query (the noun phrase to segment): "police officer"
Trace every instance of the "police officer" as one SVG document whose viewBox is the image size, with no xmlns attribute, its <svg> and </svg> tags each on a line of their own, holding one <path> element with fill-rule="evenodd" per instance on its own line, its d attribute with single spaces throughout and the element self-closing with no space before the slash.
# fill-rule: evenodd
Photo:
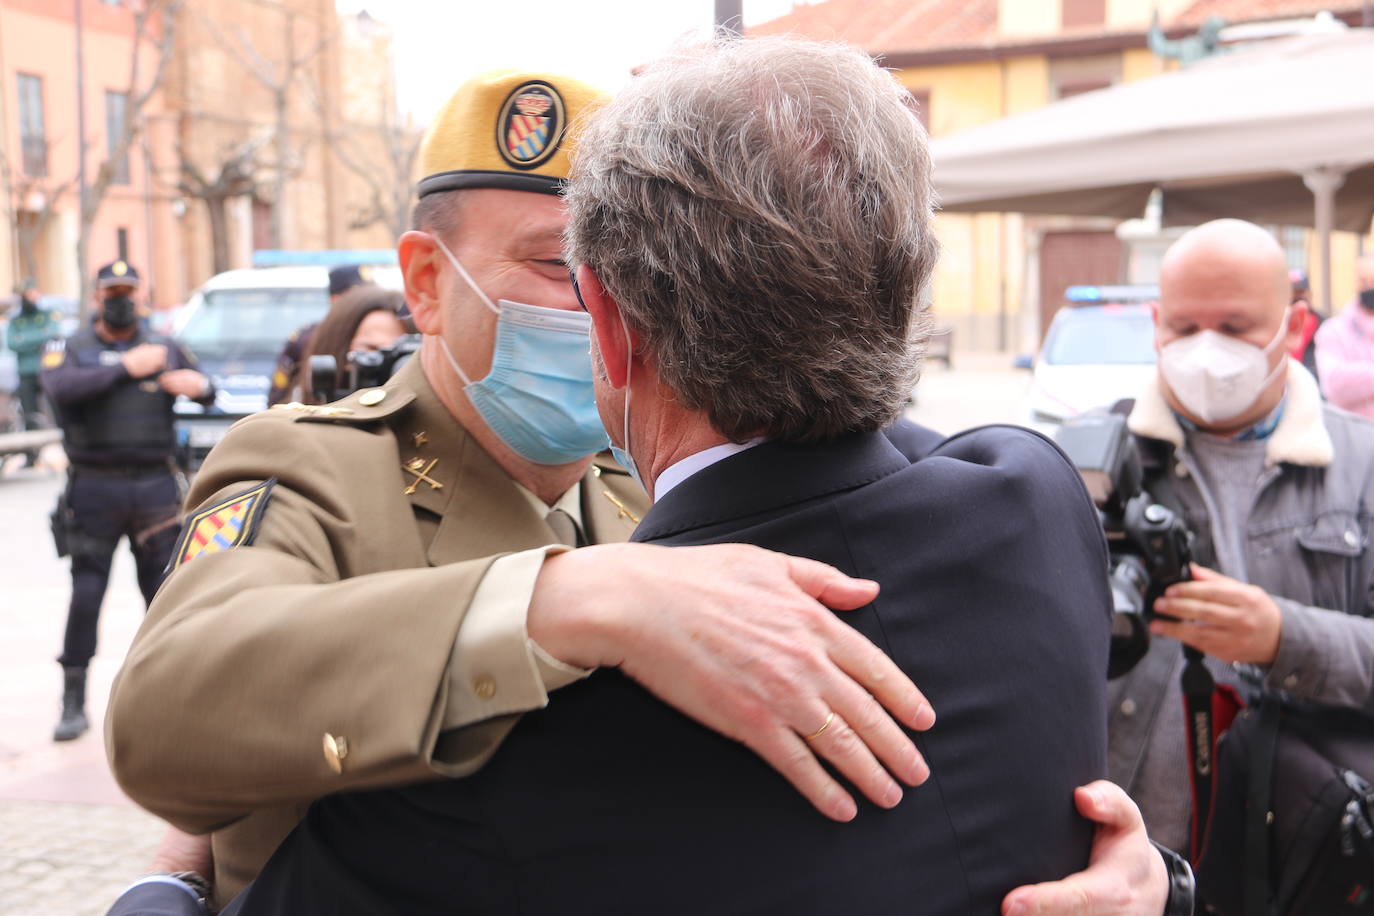
<svg viewBox="0 0 1374 916">
<path fill-rule="evenodd" d="M 25 429 L 35 429 L 43 425 L 39 402 L 39 368 L 41 354 L 47 341 L 60 335 L 58 319 L 49 311 L 38 306 L 35 283 L 28 279 L 19 290 L 20 312 L 11 318 L 6 331 L 6 345 L 16 354 L 19 383 L 18 392 L 22 409 Z"/>
<path fill-rule="evenodd" d="M 278 356 L 272 377 L 268 398 L 269 407 L 296 398 L 295 386 L 305 355 L 310 352 L 313 336 L 320 322 L 313 322 L 297 329 L 291 333 Z M 331 309 L 345 293 L 357 286 L 371 283 L 371 269 L 366 265 L 350 264 L 337 266 L 330 270 L 328 276 Z"/>
<path fill-rule="evenodd" d="M 53 740 L 73 740 L 89 727 L 84 709 L 86 670 L 95 650 L 97 623 L 116 545 L 126 535 L 136 561 L 138 582 L 146 602 L 150 602 L 169 560 L 177 535 L 179 490 L 171 459 L 175 444 L 172 407 L 177 396 L 186 396 L 207 405 L 213 402 L 214 389 L 187 352 L 170 339 L 144 330 L 134 297 L 141 283 L 137 271 L 122 259 L 100 268 L 97 277 L 99 312 L 93 324 L 65 341 L 51 341 L 42 358 L 41 383 L 58 410 L 70 466 L 64 515 L 73 582 L 61 662 L 66 677 L 61 716 Z"/>
</svg>

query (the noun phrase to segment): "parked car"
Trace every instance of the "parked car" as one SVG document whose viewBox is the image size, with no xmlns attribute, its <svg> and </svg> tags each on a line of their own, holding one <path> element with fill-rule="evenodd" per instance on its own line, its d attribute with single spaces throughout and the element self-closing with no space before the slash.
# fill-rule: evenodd
<svg viewBox="0 0 1374 916">
<path fill-rule="evenodd" d="M 329 308 L 328 266 L 314 265 L 230 270 L 210 278 L 174 315 L 173 335 L 191 351 L 218 389 L 214 405 L 207 409 L 182 397 L 176 405 L 178 438 L 188 465 L 194 469 L 237 418 L 265 409 L 276 358 L 292 331 L 323 318 Z M 402 289 L 400 269 L 391 264 L 373 268 L 373 281 L 390 289 Z"/>
<path fill-rule="evenodd" d="M 1033 374 L 1025 405 L 1025 424 L 1050 436 L 1064 420 L 1097 407 L 1109 407 L 1121 398 L 1134 398 L 1154 375 L 1157 356 L 1154 344 L 1154 326 L 1149 303 L 1157 299 L 1157 286 L 1104 286 L 1100 287 L 1070 287 L 1066 293 L 1068 305 L 1056 312 L 1033 367 Z"/>
</svg>

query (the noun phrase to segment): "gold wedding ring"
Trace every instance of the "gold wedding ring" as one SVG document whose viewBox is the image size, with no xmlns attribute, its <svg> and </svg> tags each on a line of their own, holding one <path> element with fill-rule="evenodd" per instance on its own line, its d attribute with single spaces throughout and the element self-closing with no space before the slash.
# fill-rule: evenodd
<svg viewBox="0 0 1374 916">
<path fill-rule="evenodd" d="M 827 716 L 822 726 L 810 735 L 803 737 L 805 741 L 810 742 L 822 735 L 829 727 L 835 718 L 835 714 L 832 710 Z"/>
</svg>

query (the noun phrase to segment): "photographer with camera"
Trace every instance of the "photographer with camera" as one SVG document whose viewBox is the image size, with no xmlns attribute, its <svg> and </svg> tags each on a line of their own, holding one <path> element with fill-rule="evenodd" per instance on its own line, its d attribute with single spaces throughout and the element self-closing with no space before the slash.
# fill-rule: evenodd
<svg viewBox="0 0 1374 916">
<path fill-rule="evenodd" d="M 1110 775 L 1138 801 L 1153 839 L 1185 852 L 1190 839 L 1190 736 L 1180 682 L 1185 660 L 1178 643 L 1200 650 L 1216 683 L 1234 685 L 1246 699 L 1279 695 L 1304 706 L 1374 712 L 1374 620 L 1370 620 L 1374 559 L 1367 547 L 1374 489 L 1374 424 L 1323 403 L 1312 375 L 1288 355 L 1306 322 L 1306 303 L 1291 303 L 1284 251 L 1265 230 L 1244 221 L 1219 219 L 1186 233 L 1169 250 L 1161 267 L 1160 301 L 1155 311 L 1159 374 L 1130 410 L 1128 423 L 1143 468 L 1143 491 L 1178 513 L 1194 536 L 1191 581 L 1173 582 L 1153 604 L 1152 645 L 1138 665 L 1110 685 Z M 1215 791 L 1227 792 L 1224 773 Z"/>
<path fill-rule="evenodd" d="M 391 350 L 404 335 L 415 330 L 408 320 L 401 317 L 405 306 L 404 293 L 366 284 L 351 289 L 342 296 L 314 331 L 306 358 L 302 360 L 297 382 L 303 403 L 323 404 L 359 388 L 383 383 L 391 376 L 389 371 L 376 380 L 367 379 L 361 384 L 353 384 L 351 370 L 364 354 L 375 354 Z M 313 378 L 312 363 L 321 357 L 328 357 L 327 369 L 319 380 Z"/>
</svg>

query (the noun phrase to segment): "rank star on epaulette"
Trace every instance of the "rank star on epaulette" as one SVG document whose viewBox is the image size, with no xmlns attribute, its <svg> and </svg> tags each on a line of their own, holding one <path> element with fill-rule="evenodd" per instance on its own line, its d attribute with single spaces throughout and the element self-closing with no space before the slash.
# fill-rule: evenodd
<svg viewBox="0 0 1374 916">
<path fill-rule="evenodd" d="M 276 479 L 272 478 L 241 493 L 229 497 L 192 515 L 185 523 L 174 557 L 172 570 L 202 555 L 252 544 Z"/>
</svg>

